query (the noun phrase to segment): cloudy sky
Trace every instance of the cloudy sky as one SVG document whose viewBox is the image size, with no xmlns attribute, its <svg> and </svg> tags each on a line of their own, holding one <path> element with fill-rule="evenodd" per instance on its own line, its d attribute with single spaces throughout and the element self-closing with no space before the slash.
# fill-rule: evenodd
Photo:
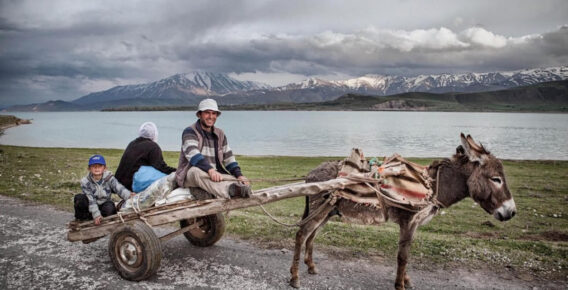
<svg viewBox="0 0 568 290">
<path fill-rule="evenodd" d="M 482 72 L 568 65 L 568 1 L 564 0 L 445 0 L 293 1 L 250 1 L 242 0 L 220 1 L 140 1 L 136 0 L 86 1 L 44 1 L 0 0 L 0 107 L 15 104 L 25 104 L 58 99 L 72 100 L 92 92 L 108 89 L 115 86 L 153 81 L 178 73 L 194 71 L 224 72 L 241 79 L 261 81 L 273 85 L 283 85 L 313 76 L 331 79 L 343 79 L 372 73 L 410 75 L 450 72 Z"/>
</svg>

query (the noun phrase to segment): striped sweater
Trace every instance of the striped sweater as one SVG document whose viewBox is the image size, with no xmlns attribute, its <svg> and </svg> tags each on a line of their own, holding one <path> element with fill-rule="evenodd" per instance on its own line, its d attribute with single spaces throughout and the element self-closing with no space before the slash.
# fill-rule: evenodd
<svg viewBox="0 0 568 290">
<path fill-rule="evenodd" d="M 187 172 L 191 167 L 195 166 L 206 172 L 210 169 L 214 168 L 221 173 L 230 174 L 236 177 L 242 176 L 241 170 L 228 143 L 223 131 L 219 128 L 213 127 L 212 132 L 208 132 L 202 129 L 201 125 L 198 120 L 195 124 L 185 129 L 182 135 L 182 146 L 176 175 L 178 186 L 183 186 Z"/>
</svg>

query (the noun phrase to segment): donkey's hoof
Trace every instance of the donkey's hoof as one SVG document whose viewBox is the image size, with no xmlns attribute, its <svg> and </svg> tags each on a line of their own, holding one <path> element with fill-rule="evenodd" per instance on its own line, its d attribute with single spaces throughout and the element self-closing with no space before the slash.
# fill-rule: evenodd
<svg viewBox="0 0 568 290">
<path fill-rule="evenodd" d="M 311 267 L 309 268 L 308 269 L 308 273 L 314 275 L 319 273 L 319 272 L 316 267 Z"/>
<path fill-rule="evenodd" d="M 405 274 L 404 283 L 405 288 L 413 288 L 413 285 L 409 276 Z"/>
<path fill-rule="evenodd" d="M 300 284 L 298 279 L 291 279 L 290 281 L 290 285 L 295 288 L 300 288 Z"/>
</svg>

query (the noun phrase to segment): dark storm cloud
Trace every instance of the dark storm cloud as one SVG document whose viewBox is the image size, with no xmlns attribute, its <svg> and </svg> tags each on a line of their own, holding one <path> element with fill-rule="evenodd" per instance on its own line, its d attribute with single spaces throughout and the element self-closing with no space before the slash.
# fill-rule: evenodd
<svg viewBox="0 0 568 290">
<path fill-rule="evenodd" d="M 378 1 L 162 1 L 0 1 L 0 105 L 44 101 L 50 99 L 72 100 L 93 91 L 107 89 L 115 85 L 152 81 L 177 73 L 197 70 L 229 73 L 248 74 L 252 77 L 271 74 L 283 77 L 280 84 L 286 80 L 285 76 L 341 75 L 358 76 L 370 73 L 406 74 L 476 71 L 508 70 L 568 64 L 567 54 L 568 30 L 565 25 L 568 18 L 568 1 L 546 0 L 537 2 L 520 0 L 488 1 L 407 1 L 386 0 Z"/>
<path fill-rule="evenodd" d="M 268 72 L 276 70 L 305 75 L 314 75 L 332 72 L 355 75 L 370 73 L 387 73 L 393 69 L 410 71 L 414 68 L 424 71 L 440 72 L 472 70 L 483 71 L 498 69 L 520 69 L 536 66 L 552 66 L 566 64 L 566 45 L 568 30 L 564 27 L 550 33 L 516 38 L 498 35 L 479 27 L 475 27 L 459 32 L 454 32 L 446 28 L 410 31 L 377 30 L 373 29 L 348 34 L 328 32 L 307 36 L 288 36 L 266 35 L 253 39 L 226 39 L 223 43 L 216 40 L 209 42 L 177 47 L 174 51 L 177 58 L 207 70 L 212 70 L 240 72 L 263 71 Z"/>
<path fill-rule="evenodd" d="M 542 45 L 543 51 L 547 54 L 553 55 L 559 57 L 566 57 L 568 54 L 568 25 L 564 25 L 557 31 L 543 35 L 543 41 Z"/>
</svg>

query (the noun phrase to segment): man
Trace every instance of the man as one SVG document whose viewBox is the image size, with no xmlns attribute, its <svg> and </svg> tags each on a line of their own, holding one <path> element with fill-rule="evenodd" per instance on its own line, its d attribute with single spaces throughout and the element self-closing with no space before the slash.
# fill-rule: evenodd
<svg viewBox="0 0 568 290">
<path fill-rule="evenodd" d="M 217 119 L 221 113 L 218 108 L 217 102 L 212 99 L 204 99 L 199 104 L 196 114 L 198 118 L 197 122 L 186 128 L 182 134 L 182 148 L 180 154 L 179 162 L 176 174 L 176 180 L 179 187 L 199 187 L 219 198 L 248 197 L 251 193 L 250 185 L 246 177 L 242 173 L 240 168 L 229 146 L 226 138 L 224 132 L 220 129 L 214 126 Z"/>
</svg>

